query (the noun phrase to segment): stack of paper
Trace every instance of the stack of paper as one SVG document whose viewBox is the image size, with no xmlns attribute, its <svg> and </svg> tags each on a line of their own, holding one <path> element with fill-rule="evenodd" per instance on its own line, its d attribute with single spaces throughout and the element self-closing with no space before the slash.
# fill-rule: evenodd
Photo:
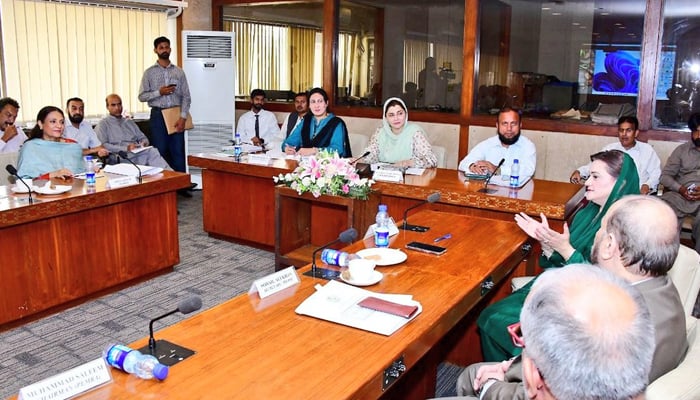
<svg viewBox="0 0 700 400">
<path fill-rule="evenodd" d="M 330 281 L 324 286 L 316 285 L 317 291 L 296 308 L 296 313 L 301 314 L 389 336 L 413 319 L 422 312 L 422 306 L 409 295 L 376 293 L 336 281 Z M 357 304 L 369 296 L 401 304 L 418 306 L 418 310 L 409 319 L 361 307 Z"/>
<path fill-rule="evenodd" d="M 130 176 L 138 176 L 139 172 L 134 165 L 126 163 L 119 163 L 121 164 L 109 165 L 105 166 L 103 170 L 104 172 L 114 174 Z M 159 173 L 163 171 L 163 168 L 142 165 L 138 165 L 142 176 L 154 175 Z"/>
</svg>

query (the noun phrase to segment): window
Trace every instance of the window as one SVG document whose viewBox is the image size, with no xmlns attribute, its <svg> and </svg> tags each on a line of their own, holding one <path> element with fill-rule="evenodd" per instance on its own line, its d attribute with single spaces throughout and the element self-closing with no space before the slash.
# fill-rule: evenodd
<svg viewBox="0 0 700 400">
<path fill-rule="evenodd" d="M 461 93 L 463 48 L 464 1 L 448 0 L 436 2 L 412 1 L 398 3 L 391 0 L 374 1 L 342 1 L 339 14 L 339 50 L 337 102 L 356 105 L 381 106 L 384 100 L 390 97 L 401 97 L 409 108 L 453 112 L 459 111 Z"/>
<path fill-rule="evenodd" d="M 86 103 L 86 115 L 102 115 L 106 113 L 104 99 L 107 94 L 117 93 L 122 97 L 125 109 L 133 112 L 147 110 L 147 105 L 138 101 L 138 93 L 141 77 L 145 68 L 155 62 L 152 42 L 156 37 L 167 34 L 168 26 L 166 12 L 104 7 L 60 3 L 18 0 L 2 0 L 3 76 L 5 90 L 3 94 L 17 99 L 21 106 L 18 121 L 34 121 L 38 110 L 47 105 L 54 105 L 63 109 L 68 98 L 76 96 L 83 98 Z"/>
<path fill-rule="evenodd" d="M 322 4 L 318 2 L 301 4 L 282 4 L 231 6 L 224 7 L 224 30 L 236 32 L 237 83 L 237 97 L 247 98 L 252 90 L 258 88 L 265 90 L 269 100 L 293 101 L 293 93 L 308 90 L 322 84 Z"/>
<path fill-rule="evenodd" d="M 660 56 L 656 94 L 654 128 L 686 129 L 688 120 L 691 114 L 700 112 L 700 15 L 696 4 L 690 5 L 687 1 L 677 0 L 666 0 L 665 4 L 663 24 L 663 38 Z"/>
<path fill-rule="evenodd" d="M 527 117 L 566 118 L 565 112 L 573 108 L 581 112 L 583 121 L 599 104 L 627 103 L 635 110 L 640 81 L 642 29 L 644 24 L 645 0 L 633 0 L 625 2 L 593 1 L 586 2 L 516 1 L 483 0 L 480 5 L 480 22 L 489 21 L 480 25 L 478 76 L 476 82 L 474 114 L 491 113 L 506 105 L 521 107 Z"/>
</svg>

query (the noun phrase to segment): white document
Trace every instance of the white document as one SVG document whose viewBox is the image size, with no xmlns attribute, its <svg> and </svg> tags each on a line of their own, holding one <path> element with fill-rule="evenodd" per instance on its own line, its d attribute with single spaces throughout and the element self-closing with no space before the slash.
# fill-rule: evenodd
<svg viewBox="0 0 700 400">
<path fill-rule="evenodd" d="M 130 151 L 131 153 L 136 154 L 137 154 L 148 149 L 152 148 L 154 146 L 146 146 L 142 147 L 138 147 L 131 150 Z"/>
<path fill-rule="evenodd" d="M 135 166 L 131 164 L 127 163 L 122 163 L 118 164 L 112 165 L 107 165 L 103 170 L 104 172 L 114 174 L 130 176 L 138 176 L 139 172 Z M 142 176 L 154 175 L 159 173 L 163 171 L 163 168 L 158 167 L 154 167 L 142 165 L 138 165 L 139 170 L 140 168 Z"/>
<path fill-rule="evenodd" d="M 498 176 L 494 176 L 489 182 L 489 186 L 491 184 L 503 187 L 510 187 L 510 179 L 506 180 L 502 179 L 502 178 L 499 174 Z M 529 178 L 528 180 L 520 181 L 518 186 L 515 188 L 519 188 L 522 187 L 530 181 Z"/>
<path fill-rule="evenodd" d="M 413 300 L 411 295 L 391 294 L 380 294 L 336 281 L 330 281 L 324 286 L 316 285 L 316 291 L 296 308 L 296 313 L 313 317 L 389 336 L 413 319 L 422 312 L 422 307 L 419 302 Z M 375 297 L 401 304 L 418 306 L 418 310 L 408 319 L 394 315 L 361 307 L 356 304 L 368 297 Z"/>
</svg>

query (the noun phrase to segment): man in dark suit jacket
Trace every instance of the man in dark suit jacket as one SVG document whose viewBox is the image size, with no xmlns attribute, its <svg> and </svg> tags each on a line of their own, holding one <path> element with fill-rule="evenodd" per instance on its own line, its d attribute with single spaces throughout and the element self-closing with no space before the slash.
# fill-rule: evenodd
<svg viewBox="0 0 700 400">
<path fill-rule="evenodd" d="M 614 204 L 603 219 L 594 243 L 591 256 L 592 262 L 626 280 L 640 291 L 649 309 L 655 329 L 655 349 L 649 380 L 651 382 L 678 366 L 686 352 L 688 345 L 685 330 L 685 319 L 683 307 L 677 291 L 667 274 L 676 259 L 679 243 L 677 220 L 673 211 L 667 204 L 657 198 L 646 196 L 627 196 Z M 483 399 L 527 399 L 522 380 L 522 368 L 520 357 L 498 363 L 480 363 L 471 365 L 460 375 L 457 385 L 457 395 Z"/>
</svg>

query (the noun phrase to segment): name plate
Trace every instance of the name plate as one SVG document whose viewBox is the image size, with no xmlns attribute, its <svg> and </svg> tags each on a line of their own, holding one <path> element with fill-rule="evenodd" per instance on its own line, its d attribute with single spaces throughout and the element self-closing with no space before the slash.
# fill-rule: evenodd
<svg viewBox="0 0 700 400">
<path fill-rule="evenodd" d="M 383 181 L 390 182 L 399 183 L 403 181 L 403 175 L 402 171 L 398 170 L 388 169 L 379 169 L 374 172 L 372 179 L 376 181 Z"/>
<path fill-rule="evenodd" d="M 110 178 L 108 182 L 109 188 L 114 189 L 122 187 L 127 186 L 133 185 L 138 183 L 138 180 L 136 176 L 122 176 L 120 177 Z"/>
<path fill-rule="evenodd" d="M 45 399 L 60 400 L 64 400 L 93 389 L 112 380 L 109 367 L 106 364 L 103 358 L 99 358 L 72 369 L 43 380 L 20 389 L 18 397 L 19 400 L 41 400 Z"/>
<path fill-rule="evenodd" d="M 269 296 L 299 283 L 300 280 L 296 271 L 295 267 L 292 266 L 285 269 L 266 276 L 253 282 L 250 292 L 251 293 L 257 292 L 261 299 Z"/>
<path fill-rule="evenodd" d="M 268 165 L 270 161 L 270 157 L 264 154 L 249 154 L 248 157 L 248 163 L 252 164 L 263 165 Z"/>
</svg>

